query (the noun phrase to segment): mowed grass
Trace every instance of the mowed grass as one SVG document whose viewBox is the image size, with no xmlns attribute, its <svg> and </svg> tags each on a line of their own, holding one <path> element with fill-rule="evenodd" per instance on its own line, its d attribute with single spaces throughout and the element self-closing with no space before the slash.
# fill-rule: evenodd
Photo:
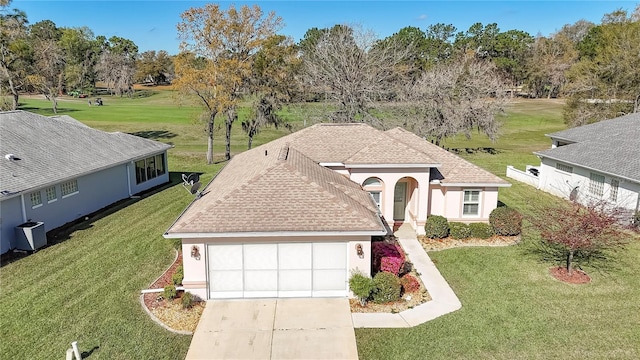
<svg viewBox="0 0 640 360">
<path fill-rule="evenodd" d="M 640 316 L 637 303 L 640 298 L 640 247 L 636 241 L 616 256 L 614 265 L 606 269 L 586 267 L 593 280 L 592 284 L 577 286 L 564 284 L 553 279 L 546 271 L 550 265 L 531 252 L 528 245 L 536 239 L 527 232 L 523 245 L 501 248 L 453 249 L 429 254 L 463 303 L 463 309 L 410 329 L 357 329 L 356 334 L 359 354 L 362 359 L 539 359 L 558 358 L 585 359 L 640 359 Z M 192 198 L 180 185 L 175 185 L 131 203 L 98 219 L 93 219 L 70 235 L 69 239 L 0 268 L 0 358 L 61 359 L 72 341 L 78 341 L 82 352 L 91 352 L 89 359 L 182 359 L 185 355 L 192 337 L 172 334 L 152 322 L 139 305 L 139 293 L 169 265 L 174 255 L 172 244 L 161 236 Z M 106 97 L 104 107 L 89 107 L 85 100 L 60 101 L 60 111 L 99 129 L 134 133 L 176 145 L 169 152 L 169 169 L 174 180 L 186 172 L 202 172 L 202 182 L 207 183 L 223 164 L 204 165 L 206 142 L 203 125 L 197 121 L 198 107 L 177 107 L 171 92 L 160 92 L 151 97 L 133 99 Z M 449 139 L 444 145 L 451 148 L 494 147 L 497 155 L 480 152 L 461 154 L 467 159 L 504 177 L 506 165 L 523 166 L 540 162 L 531 151 L 548 148 L 549 140 L 544 134 L 564 129 L 560 116 L 561 104 L 543 101 L 517 101 L 509 107 L 500 139 L 494 144 L 483 136 Z M 557 199 L 513 180 L 513 187 L 500 190 L 500 201 L 529 214 L 532 203 Z M 23 97 L 23 109 L 51 115 L 48 101 Z M 246 150 L 246 138 L 236 122 L 232 139 L 232 152 Z M 255 138 L 256 145 L 286 134 L 284 129 L 266 129 Z M 294 127 L 301 127 L 305 112 L 304 107 L 285 114 Z M 224 137 L 217 136 L 215 150 L 220 161 L 224 147 Z"/>
</svg>

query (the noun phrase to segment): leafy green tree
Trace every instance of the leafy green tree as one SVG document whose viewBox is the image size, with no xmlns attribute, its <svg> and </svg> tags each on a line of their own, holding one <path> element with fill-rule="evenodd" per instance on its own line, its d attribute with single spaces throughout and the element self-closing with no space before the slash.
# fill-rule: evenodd
<svg viewBox="0 0 640 360">
<path fill-rule="evenodd" d="M 208 78 L 214 77 L 215 82 L 211 82 L 208 88 L 198 81 L 199 94 L 208 96 L 206 100 L 199 96 L 209 115 L 209 137 L 211 144 L 213 140 L 213 123 L 216 113 L 225 113 L 225 158 L 230 160 L 231 154 L 230 147 L 232 126 L 237 118 L 236 108 L 251 77 L 253 62 L 256 54 L 263 45 L 280 27 L 281 19 L 272 12 L 267 15 L 256 5 L 252 7 L 244 5 L 237 9 L 233 4 L 226 11 L 216 4 L 208 4 L 203 7 L 190 9 L 181 14 L 182 22 L 178 24 L 178 31 L 182 41 L 180 47 L 182 52 L 188 52 L 206 59 L 206 65 L 211 73 Z M 192 61 L 176 62 L 176 75 L 180 74 L 184 78 L 176 83 L 178 89 L 187 90 L 195 88 L 185 79 L 193 79 L 192 75 L 200 70 L 191 67 Z M 212 159 L 212 151 L 207 156 Z"/>
<path fill-rule="evenodd" d="M 138 46 L 131 40 L 117 36 L 113 36 L 107 40 L 103 37 L 99 37 L 95 40 L 102 46 L 102 49 L 97 67 L 98 74 L 101 80 L 104 81 L 113 94 L 121 96 L 125 94 L 131 95 L 135 72 L 135 62 L 138 52 Z"/>
<path fill-rule="evenodd" d="M 267 40 L 256 55 L 252 68 L 252 74 L 249 87 L 254 98 L 249 117 L 242 124 L 242 128 L 248 136 L 248 149 L 252 147 L 253 138 L 263 126 L 272 125 L 276 127 L 284 124 L 278 113 L 283 104 L 291 100 L 296 82 L 295 78 L 300 66 L 300 61 L 297 55 L 298 50 L 292 40 L 282 35 L 274 35 Z"/>
<path fill-rule="evenodd" d="M 578 47 L 580 54 L 580 59 L 567 73 L 568 83 L 566 89 L 568 97 L 564 111 L 564 121 L 571 126 L 577 126 L 619 116 L 625 114 L 640 111 L 640 56 L 640 21 L 635 21 L 633 16 L 622 10 L 619 10 L 605 15 L 601 24 L 590 29 L 588 33 Z"/>
<path fill-rule="evenodd" d="M 167 83 L 172 79 L 174 71 L 173 66 L 173 59 L 166 51 L 162 50 L 157 52 L 152 50 L 150 51 L 146 51 L 138 55 L 136 62 L 136 69 L 135 82 L 148 83 L 155 85 Z"/>
<path fill-rule="evenodd" d="M 13 110 L 17 109 L 19 98 L 19 92 L 25 84 L 27 76 L 32 60 L 32 52 L 31 45 L 28 39 L 27 23 L 28 24 L 26 13 L 18 10 L 10 10 L 6 8 L 11 1 L 5 1 L 0 8 L 0 97 L 5 91 L 12 96 L 12 103 L 6 107 Z M 0 106 L 1 110 L 6 106 Z"/>
<path fill-rule="evenodd" d="M 99 45 L 95 40 L 93 32 L 88 27 L 82 27 L 78 28 L 62 28 L 59 45 L 64 54 L 65 64 L 65 87 L 67 91 L 76 90 L 83 92 L 89 92 L 93 90 L 95 86 L 96 76 L 96 65 L 99 59 L 101 49 Z"/>
</svg>

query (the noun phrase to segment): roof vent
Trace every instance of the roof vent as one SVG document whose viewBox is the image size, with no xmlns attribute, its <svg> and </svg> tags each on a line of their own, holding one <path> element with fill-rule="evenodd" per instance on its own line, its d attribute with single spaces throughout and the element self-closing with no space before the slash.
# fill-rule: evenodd
<svg viewBox="0 0 640 360">
<path fill-rule="evenodd" d="M 287 159 L 289 151 L 289 143 L 286 143 L 280 150 L 280 152 L 277 160 L 282 161 Z"/>
<path fill-rule="evenodd" d="M 17 157 L 13 154 L 6 154 L 4 158 L 12 162 L 21 160 L 21 158 Z"/>
</svg>

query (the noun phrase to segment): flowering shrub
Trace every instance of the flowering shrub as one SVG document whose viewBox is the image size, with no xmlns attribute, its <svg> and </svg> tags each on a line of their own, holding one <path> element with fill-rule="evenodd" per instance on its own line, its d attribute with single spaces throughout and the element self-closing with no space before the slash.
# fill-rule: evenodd
<svg viewBox="0 0 640 360">
<path fill-rule="evenodd" d="M 398 275 L 404 264 L 405 258 L 402 248 L 396 243 L 389 243 L 381 241 L 381 242 L 372 242 L 372 249 L 374 265 L 374 269 L 378 271 L 387 272 Z"/>
<path fill-rule="evenodd" d="M 418 291 L 420 288 L 420 284 L 417 278 L 410 274 L 406 274 L 400 278 L 400 282 L 404 293 L 412 293 Z"/>
</svg>

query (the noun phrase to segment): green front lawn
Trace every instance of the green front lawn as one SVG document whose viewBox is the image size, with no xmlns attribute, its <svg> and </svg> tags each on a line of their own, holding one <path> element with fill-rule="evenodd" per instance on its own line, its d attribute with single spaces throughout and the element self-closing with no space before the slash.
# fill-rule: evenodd
<svg viewBox="0 0 640 360">
<path fill-rule="evenodd" d="M 411 329 L 358 329 L 356 333 L 360 357 L 370 359 L 580 358 L 640 358 L 640 313 L 637 308 L 640 297 L 640 247 L 637 241 L 616 257 L 615 265 L 605 271 L 591 268 L 586 269 L 593 278 L 592 284 L 576 286 L 559 283 L 548 274 L 549 263 L 543 263 L 525 247 L 453 249 L 429 254 L 464 304 L 461 310 Z M 86 222 L 66 240 L 0 268 L 0 359 L 43 359 L 62 358 L 73 340 L 78 342 L 82 352 L 91 352 L 90 359 L 182 359 L 186 354 L 191 338 L 166 331 L 150 320 L 139 305 L 139 293 L 170 264 L 174 256 L 172 243 L 161 236 L 192 198 L 180 184 L 130 203 L 116 212 Z M 104 107 L 89 107 L 85 99 L 60 102 L 61 113 L 70 115 L 96 128 L 142 134 L 176 145 L 169 153 L 169 169 L 176 180 L 182 172 L 203 172 L 202 181 L 206 184 L 223 164 L 204 166 L 205 139 L 202 125 L 194 125 L 198 109 L 174 106 L 170 91 L 149 97 L 133 99 L 104 97 Z M 543 134 L 564 129 L 560 116 L 560 105 L 543 101 L 522 101 L 510 107 L 501 138 L 494 144 L 479 135 L 470 140 L 450 139 L 444 145 L 451 148 L 494 147 L 499 154 L 475 153 L 462 156 L 502 177 L 508 164 L 522 167 L 540 162 L 531 152 L 549 147 L 549 141 Z M 552 197 L 515 182 L 511 188 L 500 190 L 500 200 L 527 213 L 534 201 L 555 201 Z M 23 98 L 24 109 L 50 115 L 48 101 Z M 284 130 L 267 129 L 256 137 L 256 145 L 286 134 Z M 232 151 L 246 150 L 246 138 L 236 123 Z M 219 154 L 223 152 L 224 138 L 218 135 L 215 151 Z M 299 127 L 302 115 L 292 112 L 288 118 Z"/>
</svg>

